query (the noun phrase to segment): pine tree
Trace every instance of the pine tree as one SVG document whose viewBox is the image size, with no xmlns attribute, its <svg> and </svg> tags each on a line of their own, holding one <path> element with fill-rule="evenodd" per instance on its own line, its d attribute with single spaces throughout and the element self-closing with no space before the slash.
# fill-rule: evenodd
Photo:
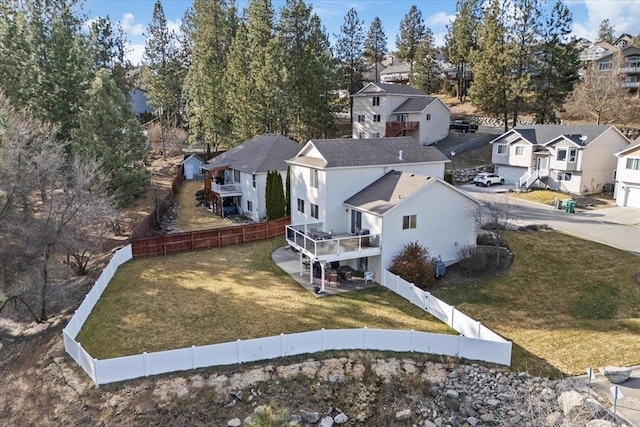
<svg viewBox="0 0 640 427">
<path fill-rule="evenodd" d="M 364 67 L 363 48 L 364 34 L 363 21 L 360 20 L 355 9 L 351 8 L 348 12 L 340 29 L 340 34 L 334 35 L 336 38 L 335 55 L 339 62 L 340 73 L 339 78 L 339 84 L 341 89 L 346 89 L 350 95 L 355 93 L 363 87 L 363 73 Z M 353 98 L 349 96 L 350 104 L 350 117 L 353 117 Z"/>
<path fill-rule="evenodd" d="M 512 125 L 517 126 L 519 114 L 528 109 L 528 103 L 533 96 L 532 73 L 534 69 L 534 64 L 537 59 L 537 51 L 539 44 L 539 31 L 541 27 L 542 7 L 541 0 L 516 0 L 510 9 L 512 13 L 511 20 L 511 28 L 507 29 L 507 42 L 514 60 L 514 67 L 510 73 L 509 97 L 511 101 Z"/>
<path fill-rule="evenodd" d="M 185 78 L 184 91 L 185 106 L 191 141 L 203 141 L 213 144 L 216 151 L 220 145 L 231 145 L 229 138 L 231 118 L 226 104 L 227 98 L 226 85 L 222 84 L 226 70 L 228 53 L 237 28 L 235 8 L 223 0 L 195 0 L 192 8 L 184 16 L 183 31 L 186 37 L 185 42 L 191 54 L 189 67 Z"/>
<path fill-rule="evenodd" d="M 89 38 L 89 42 L 93 60 L 93 68 L 94 72 L 103 68 L 109 70 L 112 78 L 125 96 L 129 96 L 130 91 L 134 88 L 134 82 L 129 76 L 130 72 L 133 68 L 131 62 L 126 59 L 127 49 L 127 41 L 124 31 L 120 25 L 114 25 L 108 16 L 105 18 L 99 17 L 91 23 Z"/>
<path fill-rule="evenodd" d="M 572 20 L 570 11 L 562 1 L 558 0 L 546 20 L 542 35 L 542 41 L 539 54 L 537 56 L 539 60 L 534 77 L 535 92 L 533 106 L 536 118 L 536 123 L 555 123 L 559 120 L 555 112 L 560 109 L 573 89 L 574 83 L 578 81 L 579 57 L 579 52 L 573 41 L 569 39 L 572 30 L 571 26 Z"/>
<path fill-rule="evenodd" d="M 253 55 L 245 25 L 240 25 L 230 48 L 225 76 L 226 96 L 226 103 L 231 119 L 231 129 L 234 145 L 257 135 L 259 123 L 256 116 L 258 110 L 253 102 L 256 94 L 254 80 L 251 72 Z"/>
<path fill-rule="evenodd" d="M 146 141 L 139 123 L 136 119 L 131 105 L 119 89 L 107 70 L 101 69 L 97 73 L 91 87 L 87 92 L 87 104 L 78 117 L 79 127 L 74 132 L 74 152 L 98 160 L 109 177 L 109 189 L 121 206 L 127 205 L 146 191 L 149 177 L 143 166 L 146 156 Z"/>
<path fill-rule="evenodd" d="M 470 89 L 471 101 L 492 117 L 503 118 L 505 130 L 508 130 L 508 117 L 510 109 L 509 89 L 511 82 L 510 72 L 516 67 L 506 41 L 506 29 L 503 20 L 505 18 L 501 7 L 500 0 L 492 0 L 491 5 L 484 10 L 482 23 L 478 29 L 478 44 L 477 49 L 473 51 L 471 57 L 474 73 L 474 81 Z"/>
<path fill-rule="evenodd" d="M 400 23 L 399 33 L 396 39 L 397 56 L 399 60 L 410 63 L 410 74 L 413 74 L 413 67 L 417 52 L 418 47 L 425 36 L 425 26 L 421 11 L 413 4 L 409 11 Z"/>
<path fill-rule="evenodd" d="M 282 183 L 282 179 L 278 171 L 268 171 L 267 176 L 267 182 L 265 192 L 267 219 L 272 220 L 280 218 L 286 215 L 285 197 Z"/>
<path fill-rule="evenodd" d="M 378 79 L 378 65 L 384 58 L 387 53 L 387 39 L 382 26 L 380 19 L 376 16 L 371 23 L 368 33 L 364 42 L 364 49 L 363 54 L 366 61 L 370 64 L 374 64 L 375 74 L 375 79 Z"/>
<path fill-rule="evenodd" d="M 615 29 L 611 23 L 609 19 L 604 19 L 600 24 L 597 37 L 597 41 L 605 41 L 609 43 L 613 43 L 615 39 Z"/>
<path fill-rule="evenodd" d="M 448 27 L 448 31 L 445 37 L 445 46 L 444 51 L 448 61 L 456 66 L 457 78 L 457 96 L 460 101 L 464 101 L 468 91 L 466 76 L 470 59 L 471 53 L 476 47 L 477 28 L 480 22 L 478 7 L 478 0 L 458 0 L 456 8 L 457 14 L 455 20 Z"/>
<path fill-rule="evenodd" d="M 414 71 L 410 78 L 411 86 L 419 88 L 428 93 L 433 93 L 440 85 L 439 83 L 440 79 L 441 69 L 436 60 L 436 49 L 433 34 L 428 26 L 425 31 L 425 36 L 423 40 L 419 45 L 416 54 Z"/>
</svg>

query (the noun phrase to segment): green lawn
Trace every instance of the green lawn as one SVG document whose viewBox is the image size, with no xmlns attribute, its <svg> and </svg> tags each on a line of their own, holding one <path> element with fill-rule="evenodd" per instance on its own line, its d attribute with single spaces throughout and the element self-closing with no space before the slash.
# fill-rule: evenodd
<svg viewBox="0 0 640 427">
<path fill-rule="evenodd" d="M 285 242 L 280 238 L 257 243 L 161 257 L 135 259 L 121 266 L 85 324 L 77 339 L 92 356 L 100 359 L 133 354 L 224 342 L 289 333 L 324 329 L 370 327 L 426 331 L 455 334 L 457 333 L 392 292 L 380 287 L 317 299 L 271 261 L 271 253 Z"/>
<path fill-rule="evenodd" d="M 579 239 L 555 232 L 506 232 L 507 242 L 516 256 L 510 269 L 500 275 L 446 288 L 436 288 L 432 293 L 514 342 L 513 367 L 518 370 L 526 370 L 534 374 L 581 374 L 586 368 L 609 365 L 626 366 L 640 363 L 640 257 L 596 243 Z"/>
<path fill-rule="evenodd" d="M 551 205 L 555 202 L 556 199 L 565 200 L 572 199 L 571 194 L 559 192 L 547 190 L 536 190 L 528 192 L 516 192 L 511 194 L 511 196 L 522 199 L 528 200 L 534 202 Z"/>
</svg>

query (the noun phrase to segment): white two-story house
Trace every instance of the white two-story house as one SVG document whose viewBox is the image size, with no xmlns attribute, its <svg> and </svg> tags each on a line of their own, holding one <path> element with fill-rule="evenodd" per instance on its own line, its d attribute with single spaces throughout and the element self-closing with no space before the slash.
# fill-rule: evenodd
<svg viewBox="0 0 640 427">
<path fill-rule="evenodd" d="M 614 194 L 617 206 L 640 208 L 640 143 L 616 154 L 617 160 L 617 165 L 616 180 Z"/>
<path fill-rule="evenodd" d="M 436 148 L 422 146 L 409 137 L 371 139 L 311 140 L 289 161 L 291 184 L 291 225 L 287 227 L 286 237 L 289 245 L 300 251 L 301 275 L 303 258 L 322 264 L 339 262 L 356 270 L 373 272 L 378 277 L 407 243 L 417 241 L 428 249 L 431 255 L 450 265 L 459 259 L 459 250 L 466 245 L 475 245 L 476 233 L 472 212 L 479 203 L 472 197 L 443 181 L 444 166 L 449 160 Z M 310 270 L 310 282 L 314 278 Z"/>
<path fill-rule="evenodd" d="M 369 139 L 387 137 L 410 136 L 423 145 L 428 145 L 440 141 L 449 134 L 450 116 L 450 111 L 447 105 L 439 98 L 429 96 L 420 90 L 404 85 L 385 83 L 369 83 L 353 96 L 352 139 Z"/>
<path fill-rule="evenodd" d="M 246 141 L 203 164 L 202 169 L 208 172 L 205 178 L 205 198 L 215 213 L 223 217 L 235 214 L 242 214 L 256 221 L 264 220 L 266 216 L 266 207 L 265 196 L 267 171 L 278 171 L 283 179 L 283 188 L 285 188 L 287 166 L 286 161 L 296 155 L 300 149 L 300 144 L 284 136 L 276 134 L 264 134 Z"/>
<path fill-rule="evenodd" d="M 629 147 L 631 143 L 619 130 L 612 126 L 582 125 L 578 126 L 558 125 L 523 125 L 515 128 L 492 140 L 492 161 L 498 174 L 504 177 L 507 182 L 516 184 L 523 189 L 535 186 L 563 191 L 575 194 L 589 194 L 602 191 L 606 184 L 613 184 L 616 167 L 615 154 Z"/>
</svg>

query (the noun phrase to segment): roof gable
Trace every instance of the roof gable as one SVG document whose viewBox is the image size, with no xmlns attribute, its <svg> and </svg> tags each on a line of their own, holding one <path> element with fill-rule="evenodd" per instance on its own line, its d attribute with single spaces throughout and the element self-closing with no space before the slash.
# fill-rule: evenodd
<svg viewBox="0 0 640 427">
<path fill-rule="evenodd" d="M 620 157 L 629 155 L 633 156 L 636 155 L 640 156 L 640 144 L 637 144 L 630 147 L 615 154 L 616 156 Z"/>
<path fill-rule="evenodd" d="M 478 200 L 437 178 L 413 173 L 392 170 L 388 172 L 380 178 L 375 181 L 349 198 L 344 203 L 353 207 L 379 215 L 384 215 L 392 209 L 410 199 L 428 187 L 435 185 L 443 185 L 479 204 Z"/>
<path fill-rule="evenodd" d="M 296 155 L 300 150 L 300 145 L 294 141 L 282 135 L 276 134 L 264 134 L 246 141 L 239 145 L 212 159 L 204 165 L 204 169 L 212 169 L 218 167 L 225 166 L 248 173 L 265 173 L 272 170 L 282 171 L 287 169 L 286 160 Z"/>
<path fill-rule="evenodd" d="M 443 163 L 451 161 L 435 147 L 420 145 L 413 137 L 398 137 L 396 138 L 357 139 L 322 139 L 312 140 L 307 144 L 312 144 L 318 151 L 325 163 L 324 165 L 317 164 L 309 164 L 309 157 L 304 155 L 293 158 L 288 162 L 323 168 L 360 167 L 382 165 L 390 165 L 420 163 Z"/>
<path fill-rule="evenodd" d="M 416 97 L 418 96 L 427 97 L 427 94 L 420 90 L 407 85 L 388 83 L 376 83 L 372 82 L 363 87 L 362 89 L 352 96 L 369 96 L 373 94 L 382 95 L 400 95 Z"/>
</svg>

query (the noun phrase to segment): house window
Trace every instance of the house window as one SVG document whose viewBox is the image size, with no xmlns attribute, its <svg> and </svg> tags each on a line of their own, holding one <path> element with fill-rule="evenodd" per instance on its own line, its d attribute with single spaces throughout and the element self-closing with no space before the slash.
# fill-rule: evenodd
<svg viewBox="0 0 640 427">
<path fill-rule="evenodd" d="M 358 114 L 357 117 L 357 122 L 362 123 L 366 122 L 365 121 L 365 115 L 363 114 Z"/>
<path fill-rule="evenodd" d="M 252 201 L 248 200 L 247 203 L 247 210 L 250 212 L 254 211 L 253 210 L 253 206 Z"/>
<path fill-rule="evenodd" d="M 426 115 L 426 120 L 429 121 L 431 120 L 431 115 L 432 114 L 428 113 Z"/>
<path fill-rule="evenodd" d="M 574 162 L 576 161 L 577 153 L 577 149 L 573 148 L 571 148 L 569 152 L 569 162 Z"/>
<path fill-rule="evenodd" d="M 605 63 L 600 63 L 598 68 L 600 72 L 601 71 L 604 71 L 612 69 L 613 65 L 611 62 L 603 62 Z"/>
<path fill-rule="evenodd" d="M 636 170 L 640 170 L 640 158 L 628 158 L 626 162 L 626 169 Z"/>
<path fill-rule="evenodd" d="M 406 122 L 407 120 L 407 115 L 405 114 L 396 114 L 396 121 L 402 122 Z"/>
<path fill-rule="evenodd" d="M 380 104 L 380 97 L 378 96 L 374 96 L 372 99 L 372 105 L 375 106 L 379 106 Z"/>
<path fill-rule="evenodd" d="M 318 170 L 316 169 L 310 169 L 310 184 L 312 188 L 318 188 Z"/>
<path fill-rule="evenodd" d="M 566 172 L 559 172 L 558 175 L 558 180 L 561 181 L 571 181 L 572 177 L 572 173 Z"/>
<path fill-rule="evenodd" d="M 364 132 L 358 132 L 358 138 L 360 139 L 364 139 Z"/>
<path fill-rule="evenodd" d="M 373 122 L 380 122 L 381 120 L 381 116 L 379 114 L 375 114 L 374 116 L 373 114 Z"/>
<path fill-rule="evenodd" d="M 319 210 L 318 205 L 312 204 L 310 204 L 311 209 L 310 210 L 311 217 L 318 219 L 319 217 Z"/>
<path fill-rule="evenodd" d="M 304 213 L 305 211 L 305 204 L 303 199 L 298 198 L 297 201 L 297 208 L 298 212 Z"/>
<path fill-rule="evenodd" d="M 405 215 L 407 216 L 403 216 L 403 229 L 414 229 L 416 228 L 416 224 L 417 216 L 415 215 Z"/>
<path fill-rule="evenodd" d="M 515 149 L 515 155 L 518 156 L 522 156 L 524 153 L 524 147 L 522 146 L 516 146 Z"/>
<path fill-rule="evenodd" d="M 255 188 L 256 188 L 256 174 L 252 174 L 252 187 Z"/>
<path fill-rule="evenodd" d="M 556 156 L 556 160 L 561 161 L 565 161 L 567 156 L 567 150 L 565 149 L 559 149 L 557 152 Z"/>
<path fill-rule="evenodd" d="M 505 144 L 499 144 L 497 147 L 497 154 L 502 155 L 507 154 L 507 145 Z"/>
<path fill-rule="evenodd" d="M 239 170 L 235 170 L 233 171 L 234 181 L 236 183 L 240 183 L 240 172 Z"/>
<path fill-rule="evenodd" d="M 381 137 L 380 133 L 376 133 L 378 132 L 374 133 L 373 134 L 373 138 L 379 138 Z"/>
</svg>

